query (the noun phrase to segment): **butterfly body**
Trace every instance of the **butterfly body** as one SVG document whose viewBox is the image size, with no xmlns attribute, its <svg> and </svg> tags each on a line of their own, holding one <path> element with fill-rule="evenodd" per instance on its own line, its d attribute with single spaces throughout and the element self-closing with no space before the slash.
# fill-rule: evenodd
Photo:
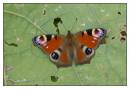
<svg viewBox="0 0 130 89">
<path fill-rule="evenodd" d="M 44 53 L 50 57 L 50 61 L 54 63 L 57 67 L 63 67 L 72 66 L 73 62 L 77 65 L 85 64 L 89 64 L 91 62 L 91 58 L 94 56 L 95 52 L 95 51 L 100 44 L 103 39 L 105 38 L 106 34 L 106 30 L 102 28 L 97 28 L 93 29 L 88 29 L 84 31 L 79 32 L 75 34 L 72 34 L 69 30 L 66 36 L 64 35 L 51 35 L 53 34 L 43 35 L 37 36 L 33 38 L 33 44 L 41 49 Z"/>
</svg>

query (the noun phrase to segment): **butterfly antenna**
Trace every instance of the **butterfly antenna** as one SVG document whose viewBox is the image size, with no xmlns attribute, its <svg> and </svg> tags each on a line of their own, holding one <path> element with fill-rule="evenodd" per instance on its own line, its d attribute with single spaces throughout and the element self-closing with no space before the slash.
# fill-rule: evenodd
<svg viewBox="0 0 130 89">
<path fill-rule="evenodd" d="M 70 30 L 70 32 L 73 28 L 74 30 L 75 25 L 76 25 L 78 20 L 76 16 L 76 18 L 75 21 L 72 26 Z"/>
</svg>

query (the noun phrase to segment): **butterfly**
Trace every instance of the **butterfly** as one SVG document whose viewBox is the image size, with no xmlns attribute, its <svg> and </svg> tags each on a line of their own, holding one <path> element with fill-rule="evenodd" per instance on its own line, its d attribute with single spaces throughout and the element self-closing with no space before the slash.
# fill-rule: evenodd
<svg viewBox="0 0 130 89">
<path fill-rule="evenodd" d="M 33 45 L 39 48 L 43 51 L 43 53 L 49 56 L 51 62 L 55 64 L 58 68 L 61 67 L 67 67 L 72 66 L 73 63 L 75 63 L 75 65 L 90 64 L 91 60 L 94 55 L 96 50 L 99 46 L 104 40 L 106 36 L 107 32 L 107 30 L 103 28 L 95 28 L 91 29 L 91 28 L 84 31 L 80 31 L 74 34 L 70 33 L 72 32 L 70 31 L 69 30 L 66 36 L 61 34 L 57 35 L 58 34 L 45 34 L 37 36 L 36 36 L 32 39 Z"/>
</svg>

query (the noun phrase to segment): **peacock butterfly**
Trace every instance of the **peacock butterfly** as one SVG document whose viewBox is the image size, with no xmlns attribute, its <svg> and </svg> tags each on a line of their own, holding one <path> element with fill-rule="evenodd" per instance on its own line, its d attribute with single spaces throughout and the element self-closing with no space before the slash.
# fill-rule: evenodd
<svg viewBox="0 0 130 89">
<path fill-rule="evenodd" d="M 91 29 L 88 29 L 84 31 L 76 32 L 78 33 L 72 34 L 69 30 L 66 36 L 64 35 L 59 34 L 59 35 L 48 34 L 38 35 L 40 36 L 35 36 L 32 40 L 34 45 L 40 48 L 45 54 L 49 56 L 51 62 L 55 64 L 58 67 L 65 67 L 72 66 L 73 61 L 75 64 L 76 65 L 86 64 L 90 64 L 91 60 L 94 55 L 96 50 L 100 44 L 101 44 L 105 37 L 107 32 L 108 31 L 103 28 L 95 28 Z"/>
</svg>

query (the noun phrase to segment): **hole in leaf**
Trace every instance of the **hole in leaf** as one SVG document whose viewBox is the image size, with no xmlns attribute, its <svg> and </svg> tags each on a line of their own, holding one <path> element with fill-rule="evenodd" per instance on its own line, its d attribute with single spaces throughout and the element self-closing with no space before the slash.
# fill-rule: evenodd
<svg viewBox="0 0 130 89">
<path fill-rule="evenodd" d="M 61 23 L 62 25 L 63 22 L 61 18 L 60 17 L 56 17 L 55 19 L 54 17 L 53 25 L 57 28 L 56 31 L 59 35 L 60 34 L 59 30 L 58 23 Z"/>
<path fill-rule="evenodd" d="M 114 35 L 111 39 L 113 39 L 111 40 L 115 39 L 115 37 Z"/>
<path fill-rule="evenodd" d="M 58 81 L 58 76 L 51 76 L 51 81 L 54 82 Z"/>
<path fill-rule="evenodd" d="M 46 15 L 46 10 L 44 9 L 42 13 L 44 15 Z"/>
<path fill-rule="evenodd" d="M 119 15 L 121 15 L 121 12 L 119 11 L 116 13 Z"/>
</svg>

